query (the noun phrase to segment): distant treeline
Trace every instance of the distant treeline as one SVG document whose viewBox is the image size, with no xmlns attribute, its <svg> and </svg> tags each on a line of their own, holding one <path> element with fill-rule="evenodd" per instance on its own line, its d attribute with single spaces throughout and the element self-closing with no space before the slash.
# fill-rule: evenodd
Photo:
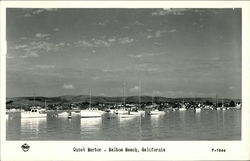
<svg viewBox="0 0 250 161">
<path fill-rule="evenodd" d="M 64 95 L 66 96 L 50 97 L 19 97 L 7 98 L 6 102 L 7 108 L 24 106 L 38 105 L 43 107 L 45 105 L 45 101 L 47 106 L 56 105 L 63 105 L 67 106 L 74 105 L 78 105 L 86 107 L 89 105 L 90 97 L 87 95 L 80 95 L 76 96 L 68 95 Z M 211 105 L 216 103 L 216 99 L 214 98 L 169 98 L 157 96 L 153 97 L 153 102 L 160 105 L 161 104 L 167 103 L 172 104 L 186 102 L 193 104 L 201 103 L 207 105 Z M 107 105 L 122 104 L 124 98 L 122 97 L 114 97 L 96 96 L 92 96 L 91 99 L 91 104 L 94 105 L 98 105 L 103 104 Z M 125 97 L 126 104 L 138 104 L 139 102 L 139 96 L 129 96 Z M 141 96 L 141 104 L 147 105 L 152 104 L 152 97 L 150 96 Z M 236 103 L 241 102 L 241 99 L 227 99 L 223 99 L 224 104 L 230 104 L 232 105 Z M 219 106 L 222 102 L 222 99 L 218 99 L 217 102 Z"/>
</svg>

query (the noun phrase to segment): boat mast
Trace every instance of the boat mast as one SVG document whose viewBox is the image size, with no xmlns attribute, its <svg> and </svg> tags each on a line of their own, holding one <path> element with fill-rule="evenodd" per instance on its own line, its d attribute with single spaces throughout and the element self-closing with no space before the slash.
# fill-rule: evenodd
<svg viewBox="0 0 250 161">
<path fill-rule="evenodd" d="M 218 103 L 217 92 L 216 95 L 216 109 L 218 107 Z"/>
<path fill-rule="evenodd" d="M 90 87 L 89 94 L 89 107 L 91 110 L 91 89 Z"/>
<path fill-rule="evenodd" d="M 123 99 L 124 109 L 126 105 L 125 102 L 126 104 L 125 100 L 126 102 L 125 93 L 125 81 L 123 84 Z"/>
<path fill-rule="evenodd" d="M 222 107 L 224 107 L 224 98 L 222 96 Z"/>
<path fill-rule="evenodd" d="M 33 104 L 35 107 L 35 94 L 33 92 Z"/>
<path fill-rule="evenodd" d="M 47 109 L 46 100 L 45 98 L 45 109 Z"/>
<path fill-rule="evenodd" d="M 153 93 L 152 96 L 152 106 L 153 108 L 154 97 Z"/>
<path fill-rule="evenodd" d="M 139 82 L 139 89 L 138 93 L 139 91 L 139 97 L 138 104 L 139 110 L 141 107 L 141 79 Z"/>
</svg>

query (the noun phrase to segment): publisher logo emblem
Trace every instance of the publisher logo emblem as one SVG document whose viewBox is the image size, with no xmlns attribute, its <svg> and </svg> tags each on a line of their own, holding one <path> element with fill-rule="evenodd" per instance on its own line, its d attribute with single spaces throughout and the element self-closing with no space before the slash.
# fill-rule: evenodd
<svg viewBox="0 0 250 161">
<path fill-rule="evenodd" d="M 29 145 L 25 143 L 25 144 L 22 145 L 21 148 L 24 152 L 27 152 L 29 150 L 30 146 Z"/>
</svg>

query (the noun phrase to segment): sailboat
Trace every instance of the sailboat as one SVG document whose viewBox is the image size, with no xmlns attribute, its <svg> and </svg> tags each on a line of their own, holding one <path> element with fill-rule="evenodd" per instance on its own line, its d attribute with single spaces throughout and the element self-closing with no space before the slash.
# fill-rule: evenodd
<svg viewBox="0 0 250 161">
<path fill-rule="evenodd" d="M 115 110 L 115 114 L 120 115 L 129 115 L 130 113 L 131 112 L 125 109 L 126 108 L 126 104 L 125 89 L 125 83 L 123 83 L 123 104 L 122 102 L 123 106 L 122 108 L 118 108 Z"/>
<path fill-rule="evenodd" d="M 220 106 L 219 108 L 218 105 L 218 98 L 216 93 L 216 110 L 221 110 Z"/>
<path fill-rule="evenodd" d="M 64 111 L 62 112 L 57 113 L 57 117 L 66 117 L 71 118 L 69 116 L 69 112 Z M 61 96 L 61 100 L 62 108 L 64 108 L 64 100 Z"/>
<path fill-rule="evenodd" d="M 91 99 L 91 90 L 90 88 L 89 95 L 89 108 L 85 110 L 81 110 L 80 112 L 81 118 L 90 118 L 101 117 L 104 112 L 105 114 L 105 112 L 100 110 L 97 108 L 92 107 L 91 104 L 92 104 Z"/>
<path fill-rule="evenodd" d="M 145 111 L 141 110 L 141 81 L 139 81 L 139 85 L 138 94 L 139 95 L 138 100 L 138 107 L 136 111 L 131 111 L 130 114 L 134 115 L 138 115 L 145 114 Z"/>
<path fill-rule="evenodd" d="M 154 107 L 157 107 L 155 106 L 154 105 L 154 97 L 152 94 L 152 104 L 150 106 L 146 106 L 145 109 L 145 114 L 148 115 L 158 115 L 165 114 L 165 111 L 160 111 Z"/>
<path fill-rule="evenodd" d="M 195 108 L 195 112 L 201 112 L 201 104 L 199 102 L 198 107 Z"/>
<path fill-rule="evenodd" d="M 180 106 L 179 111 L 183 111 L 187 110 L 184 103 L 184 98 L 181 105 L 181 108 Z"/>
<path fill-rule="evenodd" d="M 225 107 L 224 106 L 224 99 L 222 97 L 222 106 L 221 107 L 223 111 L 229 109 Z"/>
</svg>

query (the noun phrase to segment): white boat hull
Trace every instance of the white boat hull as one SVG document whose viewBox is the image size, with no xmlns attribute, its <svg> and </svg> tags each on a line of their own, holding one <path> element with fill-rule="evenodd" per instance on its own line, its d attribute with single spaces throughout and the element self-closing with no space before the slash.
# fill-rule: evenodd
<svg viewBox="0 0 250 161">
<path fill-rule="evenodd" d="M 184 108 L 179 108 L 179 111 L 186 111 L 188 109 Z"/>
<path fill-rule="evenodd" d="M 153 115 L 160 115 L 165 114 L 165 111 L 151 111 L 150 114 Z"/>
<path fill-rule="evenodd" d="M 130 112 L 131 115 L 141 115 L 145 113 L 145 111 L 140 111 L 136 112 Z"/>
<path fill-rule="evenodd" d="M 196 108 L 195 111 L 197 112 L 201 112 L 201 108 Z"/>
<path fill-rule="evenodd" d="M 116 110 L 115 113 L 119 115 L 123 115 L 128 114 L 128 111 L 124 110 Z"/>
<path fill-rule="evenodd" d="M 40 114 L 36 113 L 26 112 L 25 113 L 21 113 L 21 118 L 43 118 L 47 117 L 47 114 L 45 113 Z"/>
<path fill-rule="evenodd" d="M 84 118 L 88 118 L 101 117 L 104 112 L 105 114 L 105 112 L 97 110 L 81 110 L 80 113 L 81 117 Z"/>
<path fill-rule="evenodd" d="M 78 112 L 72 111 L 71 114 L 73 116 L 80 115 L 80 112 Z"/>
<path fill-rule="evenodd" d="M 61 112 L 63 113 L 58 113 L 58 117 L 68 117 L 69 115 L 69 113 L 67 112 Z"/>
</svg>

